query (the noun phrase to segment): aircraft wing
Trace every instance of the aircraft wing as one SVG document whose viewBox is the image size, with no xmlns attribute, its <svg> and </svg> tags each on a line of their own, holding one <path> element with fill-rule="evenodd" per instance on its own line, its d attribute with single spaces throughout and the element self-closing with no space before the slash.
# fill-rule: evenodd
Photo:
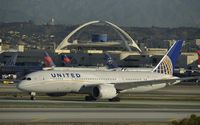
<svg viewBox="0 0 200 125">
<path fill-rule="evenodd" d="M 136 87 L 150 85 L 154 85 L 158 84 L 165 83 L 168 85 L 171 85 L 177 82 L 188 80 L 191 80 L 198 79 L 196 80 L 200 79 L 200 77 L 186 77 L 184 78 L 179 78 L 169 79 L 155 80 L 139 81 L 134 82 L 130 82 L 116 83 L 112 83 L 114 84 L 116 89 L 119 91 L 120 91 Z"/>
</svg>

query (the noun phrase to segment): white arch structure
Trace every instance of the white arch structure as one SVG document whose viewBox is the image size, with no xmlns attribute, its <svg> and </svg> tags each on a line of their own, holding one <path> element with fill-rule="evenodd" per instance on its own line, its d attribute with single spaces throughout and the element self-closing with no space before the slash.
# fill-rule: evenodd
<svg viewBox="0 0 200 125">
<path fill-rule="evenodd" d="M 83 28 L 90 25 L 102 22 L 111 26 L 112 27 L 118 32 L 118 31 L 124 35 L 131 43 L 132 44 L 128 44 L 128 43 L 124 41 L 126 46 L 131 52 L 130 46 L 134 47 L 135 48 L 140 52 L 142 52 L 141 50 L 135 42 L 129 35 L 128 33 L 127 33 L 122 29 L 116 25 L 108 21 L 91 21 L 86 23 L 85 23 L 81 25 L 70 33 L 70 34 L 66 36 L 64 40 L 59 44 L 55 51 L 60 50 L 69 45 L 71 44 L 67 41 L 74 35 L 74 34 Z"/>
</svg>

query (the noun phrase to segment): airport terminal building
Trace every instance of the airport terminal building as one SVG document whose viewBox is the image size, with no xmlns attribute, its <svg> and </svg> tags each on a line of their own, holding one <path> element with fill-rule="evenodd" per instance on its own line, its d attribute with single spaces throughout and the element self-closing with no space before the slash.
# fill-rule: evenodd
<svg viewBox="0 0 200 125">
<path fill-rule="evenodd" d="M 116 25 L 110 22 L 106 21 L 92 21 L 81 25 L 66 36 L 63 41 L 59 44 L 55 50 L 48 50 L 49 55 L 53 58 L 54 62 L 57 66 L 94 66 L 92 67 L 99 66 L 97 67 L 105 66 L 105 60 L 104 53 L 106 52 L 110 54 L 120 67 L 154 67 L 160 60 L 167 51 L 167 50 L 172 44 L 175 40 L 170 40 L 167 42 L 168 46 L 167 48 L 148 48 L 143 44 L 136 41 L 131 38 L 128 33 Z M 18 52 L 17 65 L 43 65 L 44 51 L 46 50 L 38 49 L 27 49 L 22 45 L 18 45 L 16 52 Z M 197 60 L 198 56 L 195 51 L 194 53 L 183 53 L 179 59 L 177 67 L 182 68 L 189 69 L 187 68 L 193 69 L 197 69 Z M 1 65 L 5 64 L 8 59 L 12 56 L 15 51 L 9 49 L 9 47 L 5 47 L 5 45 L 1 44 L 1 50 L 0 61 Z M 101 26 L 107 27 L 107 30 L 113 30 L 113 34 L 109 34 L 104 31 L 98 30 Z M 66 55 L 72 60 L 69 64 L 63 64 L 63 56 Z M 90 26 L 96 26 L 97 31 L 90 30 L 89 29 Z M 118 35 L 119 39 L 112 39 L 112 35 Z M 89 30 L 86 34 L 83 30 Z"/>
</svg>

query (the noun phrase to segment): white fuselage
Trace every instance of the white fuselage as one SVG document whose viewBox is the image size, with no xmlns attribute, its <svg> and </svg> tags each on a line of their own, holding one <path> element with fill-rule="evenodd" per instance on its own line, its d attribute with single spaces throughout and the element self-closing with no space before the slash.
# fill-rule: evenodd
<svg viewBox="0 0 200 125">
<path fill-rule="evenodd" d="M 90 71 L 151 71 L 154 69 L 152 68 L 119 68 L 121 67 L 109 69 L 106 67 L 46 67 L 42 69 L 45 70 L 57 70 L 61 71 L 59 70 L 64 71 L 68 70 L 72 71 L 76 70 L 80 71 L 84 70 L 85 72 L 85 70 Z"/>
<path fill-rule="evenodd" d="M 28 80 L 23 80 L 18 86 L 19 89 L 30 92 L 63 92 L 88 93 L 88 92 L 84 90 L 84 87 L 92 85 L 117 83 L 143 81 L 151 80 L 168 79 L 173 77 L 171 76 L 152 72 L 148 72 L 142 71 L 143 72 L 129 71 L 77 71 L 79 70 L 74 71 L 62 70 L 51 70 L 47 71 L 40 71 L 32 73 L 26 76 L 26 78 L 31 78 Z M 122 92 L 142 92 L 149 91 L 165 87 L 167 83 L 161 83 L 159 84 L 142 86 L 136 87 L 121 91 Z"/>
</svg>

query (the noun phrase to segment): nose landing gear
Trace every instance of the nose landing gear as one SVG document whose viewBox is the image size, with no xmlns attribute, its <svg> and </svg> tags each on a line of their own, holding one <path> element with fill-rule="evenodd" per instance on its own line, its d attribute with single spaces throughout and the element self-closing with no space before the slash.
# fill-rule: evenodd
<svg viewBox="0 0 200 125">
<path fill-rule="evenodd" d="M 30 100 L 35 100 L 36 93 L 34 92 L 30 92 Z"/>
</svg>

